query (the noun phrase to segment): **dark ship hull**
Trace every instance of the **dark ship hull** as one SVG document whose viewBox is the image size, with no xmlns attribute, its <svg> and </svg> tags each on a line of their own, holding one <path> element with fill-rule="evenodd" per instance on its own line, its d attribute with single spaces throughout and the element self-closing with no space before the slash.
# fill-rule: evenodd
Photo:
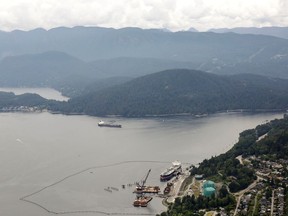
<svg viewBox="0 0 288 216">
<path fill-rule="evenodd" d="M 98 124 L 99 127 L 109 127 L 120 128 L 123 126 L 119 124 L 106 123 L 102 121 L 101 120 Z"/>
</svg>

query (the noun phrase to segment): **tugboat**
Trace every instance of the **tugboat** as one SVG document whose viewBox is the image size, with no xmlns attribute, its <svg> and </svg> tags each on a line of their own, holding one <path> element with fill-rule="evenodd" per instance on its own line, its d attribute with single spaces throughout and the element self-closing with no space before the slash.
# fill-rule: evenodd
<svg viewBox="0 0 288 216">
<path fill-rule="evenodd" d="M 105 122 L 101 120 L 98 124 L 99 127 L 110 127 L 121 128 L 122 126 L 123 125 L 110 123 L 105 123 Z"/>
<path fill-rule="evenodd" d="M 133 206 L 138 207 L 147 207 L 148 203 L 154 198 L 147 196 L 142 196 L 143 195 L 136 197 L 136 198 L 133 203 Z"/>
</svg>

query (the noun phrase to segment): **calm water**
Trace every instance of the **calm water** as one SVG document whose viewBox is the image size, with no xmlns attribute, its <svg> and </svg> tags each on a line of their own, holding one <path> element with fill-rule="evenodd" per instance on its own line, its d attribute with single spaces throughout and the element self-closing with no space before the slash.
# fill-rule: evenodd
<svg viewBox="0 0 288 216">
<path fill-rule="evenodd" d="M 53 99 L 59 101 L 68 101 L 69 98 L 62 95 L 59 91 L 49 88 L 0 88 L 0 91 L 7 92 L 12 92 L 17 95 L 23 94 L 26 93 L 35 93 L 43 97 L 44 98 L 49 99 Z"/>
<path fill-rule="evenodd" d="M 201 118 L 183 117 L 143 119 L 113 119 L 122 124 L 123 128 L 100 128 L 96 125 L 100 119 L 95 117 L 54 115 L 47 113 L 0 113 L 0 195 L 0 207 L 1 215 L 10 216 L 44 216 L 54 214 L 47 212 L 62 213 L 69 213 L 65 215 L 103 215 L 102 213 L 126 213 L 131 215 L 144 214 L 156 214 L 165 209 L 161 204 L 161 199 L 156 197 L 150 202 L 148 208 L 135 208 L 131 205 L 135 197 L 132 193 L 133 187 L 122 189 L 122 185 L 130 184 L 143 179 L 150 167 L 152 170 L 147 181 L 150 185 L 165 186 L 159 182 L 159 174 L 166 168 L 170 166 L 170 162 L 177 159 L 185 163 L 196 163 L 226 151 L 237 141 L 239 132 L 269 120 L 282 117 L 282 114 L 219 114 Z M 119 189 L 109 192 L 103 189 L 109 187 L 113 187 Z M 78 211 L 84 211 L 81 213 L 74 213 Z M 23 197 L 25 201 L 19 199 Z M 112 119 L 103 119 L 107 121 Z"/>
</svg>

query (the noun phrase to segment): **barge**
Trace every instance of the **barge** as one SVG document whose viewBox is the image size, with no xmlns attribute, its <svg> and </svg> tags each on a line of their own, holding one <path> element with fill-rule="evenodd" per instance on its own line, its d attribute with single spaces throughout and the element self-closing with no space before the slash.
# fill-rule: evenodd
<svg viewBox="0 0 288 216">
<path fill-rule="evenodd" d="M 153 193 L 158 194 L 160 191 L 160 187 L 158 186 L 137 186 L 134 191 L 133 193 L 141 194 L 144 193 Z"/>
</svg>

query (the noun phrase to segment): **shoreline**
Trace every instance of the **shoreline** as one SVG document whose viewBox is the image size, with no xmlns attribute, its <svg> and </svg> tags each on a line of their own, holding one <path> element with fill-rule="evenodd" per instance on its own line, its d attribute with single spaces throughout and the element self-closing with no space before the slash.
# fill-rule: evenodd
<svg viewBox="0 0 288 216">
<path fill-rule="evenodd" d="M 171 196 L 170 193 L 167 197 L 163 198 L 162 203 L 167 209 L 168 207 L 168 206 L 174 202 L 177 197 L 182 197 L 186 195 L 187 191 L 188 189 L 189 191 L 189 186 L 194 182 L 193 178 L 190 180 L 189 178 L 191 178 L 190 170 L 185 167 L 185 171 L 180 176 L 177 180 L 175 179 L 172 180 L 173 184 L 173 188 L 171 194 L 172 192 Z M 190 182 L 191 181 L 191 184 Z"/>
<path fill-rule="evenodd" d="M 136 116 L 114 115 L 102 115 L 104 116 L 98 115 L 93 115 L 85 113 L 80 113 L 73 112 L 69 113 L 60 111 L 54 111 L 44 108 L 45 109 L 37 107 L 22 106 L 19 106 L 15 107 L 4 107 L 0 108 L 0 113 L 10 113 L 8 112 L 14 113 L 21 112 L 25 113 L 29 112 L 32 113 L 47 112 L 51 114 L 56 114 L 54 115 L 60 114 L 70 116 L 85 116 L 96 117 L 101 118 L 99 117 L 110 118 L 125 118 L 129 119 L 142 118 L 154 118 L 175 117 L 190 116 L 196 118 L 201 118 L 217 114 L 235 114 L 246 113 L 251 114 L 266 113 L 285 113 L 288 111 L 285 109 L 240 109 L 232 110 L 220 111 L 209 113 L 202 114 L 182 113 L 169 114 L 151 115 Z"/>
</svg>

